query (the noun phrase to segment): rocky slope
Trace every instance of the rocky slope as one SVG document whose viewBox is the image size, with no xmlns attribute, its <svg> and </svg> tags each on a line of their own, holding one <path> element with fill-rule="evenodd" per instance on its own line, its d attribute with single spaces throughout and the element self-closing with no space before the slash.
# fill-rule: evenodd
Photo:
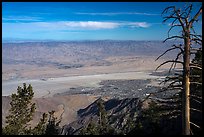
<svg viewBox="0 0 204 137">
<path fill-rule="evenodd" d="M 106 108 L 109 124 L 115 129 L 124 130 L 125 127 L 127 123 L 127 119 L 132 119 L 130 120 L 135 121 L 138 116 L 139 116 L 142 109 L 147 109 L 151 101 L 149 100 L 142 101 L 138 98 L 126 98 L 124 99 L 111 99 L 107 101 L 104 102 L 105 110 Z M 97 101 L 99 100 L 97 100 L 91 104 L 87 107 L 78 111 L 78 120 L 64 126 L 63 127 L 61 133 L 63 135 L 70 135 L 74 134 L 75 135 L 79 134 L 80 130 L 81 129 L 89 124 L 91 119 L 92 119 L 93 123 L 98 123 L 98 112 Z"/>
<path fill-rule="evenodd" d="M 77 112 L 80 108 L 84 108 L 85 107 L 97 99 L 97 97 L 96 96 L 88 95 L 90 96 L 86 95 L 80 94 L 82 95 L 71 95 L 54 97 L 44 98 L 35 98 L 34 97 L 33 102 L 36 103 L 36 113 L 35 113 L 33 121 L 30 122 L 31 126 L 35 126 L 39 121 L 42 116 L 43 113 L 48 113 L 48 111 L 52 111 L 53 110 L 56 112 L 55 115 L 58 119 L 62 118 L 62 123 L 61 121 L 60 126 L 75 121 L 77 118 Z M 9 113 L 11 97 L 7 96 L 2 96 L 2 126 L 6 125 L 5 124 L 5 118 Z"/>
</svg>

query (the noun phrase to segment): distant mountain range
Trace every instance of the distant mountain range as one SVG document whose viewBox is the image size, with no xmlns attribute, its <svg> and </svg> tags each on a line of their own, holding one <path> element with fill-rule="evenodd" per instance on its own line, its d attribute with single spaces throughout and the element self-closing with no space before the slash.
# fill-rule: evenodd
<svg viewBox="0 0 204 137">
<path fill-rule="evenodd" d="M 155 41 L 161 41 L 163 40 L 116 40 L 112 39 L 96 40 L 87 40 L 89 39 L 85 40 L 60 40 L 46 39 L 40 40 L 42 39 L 31 39 L 15 38 L 3 38 L 2 41 L 2 43 L 17 43 L 32 42 L 92 42 L 96 41 L 94 42 L 105 41 L 110 41 L 115 42 L 113 41 L 117 42 L 115 41 L 119 42 L 130 41 L 133 41 L 131 42 L 136 41 L 134 42 L 142 41 L 150 42 Z M 178 39 L 177 41 L 179 42 Z"/>
<path fill-rule="evenodd" d="M 2 41 L 2 43 L 17 43 L 30 42 L 43 42 L 54 41 L 52 40 L 48 40 L 50 39 L 46 40 L 41 40 L 33 39 L 29 39 L 15 38 L 3 38 Z"/>
<path fill-rule="evenodd" d="M 102 40 L 92 41 L 86 40 L 88 41 L 71 41 L 67 42 L 59 41 L 61 42 L 55 41 L 51 41 L 47 42 L 43 41 L 37 42 L 27 42 L 23 41 L 23 42 L 18 41 L 18 43 L 12 42 L 2 44 L 2 51 L 3 63 L 14 62 L 21 62 L 19 63 L 27 62 L 31 63 L 32 61 L 37 62 L 43 62 L 43 64 L 50 63 L 57 63 L 56 60 L 61 59 L 66 62 L 67 58 L 73 62 L 78 62 L 79 65 L 81 60 L 83 62 L 89 60 L 100 60 L 107 57 L 114 56 L 158 56 L 172 45 L 178 43 L 173 41 L 168 42 L 164 43 L 161 41 L 124 41 L 106 40 Z M 178 51 L 175 50 L 171 56 L 176 54 Z"/>
</svg>

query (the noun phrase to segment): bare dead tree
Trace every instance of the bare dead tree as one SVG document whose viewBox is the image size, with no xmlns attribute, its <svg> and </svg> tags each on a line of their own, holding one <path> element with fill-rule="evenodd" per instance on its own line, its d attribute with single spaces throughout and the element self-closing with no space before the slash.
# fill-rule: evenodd
<svg viewBox="0 0 204 137">
<path fill-rule="evenodd" d="M 194 29 L 194 24 L 199 21 L 199 18 L 202 13 L 202 6 L 201 6 L 194 16 L 193 13 L 193 6 L 192 4 L 188 4 L 187 6 L 182 9 L 179 9 L 174 6 L 172 6 L 165 8 L 163 12 L 162 11 L 163 23 L 164 23 L 171 20 L 172 21 L 170 24 L 170 28 L 168 32 L 168 37 L 162 42 L 166 42 L 168 40 L 179 39 L 183 41 L 183 44 L 177 45 L 173 45 L 172 48 L 171 48 L 167 50 L 156 59 L 157 60 L 163 56 L 168 52 L 174 50 L 179 50 L 179 52 L 174 60 L 168 60 L 159 65 L 156 69 L 156 70 L 162 66 L 168 63 L 172 63 L 169 72 L 173 70 L 175 70 L 176 66 L 178 63 L 182 65 L 182 70 L 180 73 L 174 74 L 175 75 L 171 77 L 167 76 L 164 82 L 166 82 L 164 83 L 170 82 L 169 86 L 165 89 L 180 89 L 182 92 L 182 134 L 187 135 L 193 134 L 191 133 L 190 124 L 194 125 L 192 126 L 200 127 L 194 123 L 190 121 L 190 110 L 196 111 L 194 110 L 196 109 L 190 108 L 190 84 L 202 84 L 202 83 L 191 81 L 190 80 L 191 77 L 195 77 L 192 75 L 190 75 L 190 69 L 197 69 L 202 70 L 202 66 L 199 65 L 194 63 L 191 63 L 191 55 L 196 53 L 192 51 L 196 51 L 199 50 L 198 45 L 202 46 L 202 35 L 197 34 Z M 181 34 L 170 36 L 170 32 L 176 28 L 181 30 Z M 179 58 L 182 57 L 181 61 Z"/>
</svg>

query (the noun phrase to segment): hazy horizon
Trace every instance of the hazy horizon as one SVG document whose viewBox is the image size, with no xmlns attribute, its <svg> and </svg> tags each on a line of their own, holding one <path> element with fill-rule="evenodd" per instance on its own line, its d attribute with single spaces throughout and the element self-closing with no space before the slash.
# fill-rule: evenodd
<svg viewBox="0 0 204 137">
<path fill-rule="evenodd" d="M 126 39 L 128 40 L 111 39 L 88 39 L 72 40 L 63 40 L 47 39 L 26 39 L 10 38 L 12 39 L 8 38 L 4 38 L 6 39 L 2 39 L 2 43 L 17 43 L 32 42 L 84 42 L 88 41 L 92 42 L 101 41 L 117 41 L 115 42 L 119 41 L 123 42 L 124 40 L 124 42 L 127 41 L 133 41 L 138 42 L 142 41 L 147 42 L 162 42 L 165 40 L 159 40 L 161 39 L 155 40 L 146 40 L 148 39 L 140 40 L 136 40 L 128 39 L 130 40 Z M 180 40 L 169 40 L 170 43 L 172 41 L 177 42 L 183 42 Z M 168 43 L 168 42 L 169 41 L 165 42 Z"/>
</svg>

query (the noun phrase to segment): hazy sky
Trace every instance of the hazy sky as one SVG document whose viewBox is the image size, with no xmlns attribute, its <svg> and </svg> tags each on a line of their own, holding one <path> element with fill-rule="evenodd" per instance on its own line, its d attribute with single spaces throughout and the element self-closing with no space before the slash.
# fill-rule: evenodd
<svg viewBox="0 0 204 137">
<path fill-rule="evenodd" d="M 30 2 L 2 2 L 2 34 L 3 39 L 8 38 L 36 39 L 43 40 L 49 39 L 56 40 L 100 40 L 104 39 L 125 40 L 164 40 L 167 36 L 167 32 L 170 26 L 166 23 L 167 24 L 162 24 L 162 18 L 161 14 L 164 9 L 168 6 L 174 5 L 180 7 L 185 6 L 186 2 L 175 3 L 171 2 L 99 2 Z M 202 22 L 197 22 L 196 29 L 198 33 L 202 33 Z M 202 3 L 196 2 L 198 3 L 194 3 L 196 12 Z"/>
</svg>

